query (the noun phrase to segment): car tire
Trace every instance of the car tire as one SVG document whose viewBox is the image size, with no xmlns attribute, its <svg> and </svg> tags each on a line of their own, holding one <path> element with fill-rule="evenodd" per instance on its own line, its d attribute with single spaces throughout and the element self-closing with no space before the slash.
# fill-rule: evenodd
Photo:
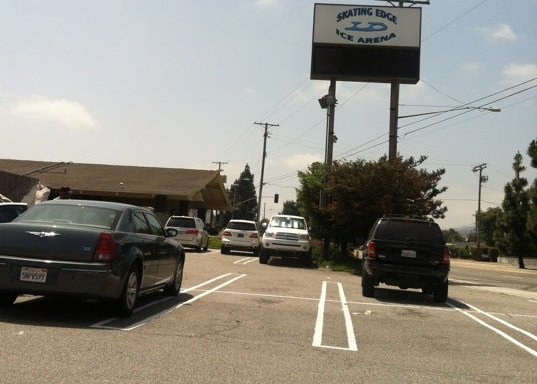
<svg viewBox="0 0 537 384">
<path fill-rule="evenodd" d="M 362 295 L 365 297 L 374 297 L 374 278 L 371 274 L 370 276 L 364 269 L 362 276 Z"/>
<path fill-rule="evenodd" d="M 118 301 L 119 311 L 120 317 L 129 317 L 133 313 L 138 295 L 139 289 L 139 275 L 138 270 L 135 266 L 131 266 L 126 278 L 122 292 Z"/>
<path fill-rule="evenodd" d="M 229 254 L 229 250 L 225 247 L 223 246 L 222 245 L 220 250 L 222 255 L 226 255 Z"/>
<path fill-rule="evenodd" d="M 168 296 L 176 296 L 179 294 L 182 283 L 183 275 L 184 264 L 184 260 L 182 257 L 177 263 L 172 282 L 164 287 L 164 294 Z"/>
<path fill-rule="evenodd" d="M 267 264 L 270 257 L 267 251 L 263 249 L 261 249 L 259 255 L 259 260 L 260 264 Z"/>
<path fill-rule="evenodd" d="M 443 282 L 436 287 L 435 288 L 433 292 L 433 296 L 434 302 L 436 302 L 443 303 L 447 301 L 448 293 L 448 281 L 446 280 L 447 281 Z"/>
<path fill-rule="evenodd" d="M 18 296 L 19 295 L 15 293 L 5 292 L 0 292 L 0 307 L 8 307 L 14 304 L 14 303 Z"/>
</svg>

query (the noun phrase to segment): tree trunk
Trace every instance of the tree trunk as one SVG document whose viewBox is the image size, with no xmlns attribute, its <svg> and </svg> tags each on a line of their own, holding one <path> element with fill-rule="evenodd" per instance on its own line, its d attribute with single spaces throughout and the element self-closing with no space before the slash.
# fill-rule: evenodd
<svg viewBox="0 0 537 384">
<path fill-rule="evenodd" d="M 523 257 L 522 255 L 518 255 L 518 261 L 519 269 L 525 269 L 525 267 Z"/>
</svg>

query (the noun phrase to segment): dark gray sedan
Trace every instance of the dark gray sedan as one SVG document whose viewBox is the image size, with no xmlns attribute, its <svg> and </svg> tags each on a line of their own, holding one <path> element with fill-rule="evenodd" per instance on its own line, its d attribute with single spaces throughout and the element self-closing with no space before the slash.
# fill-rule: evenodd
<svg viewBox="0 0 537 384">
<path fill-rule="evenodd" d="M 139 295 L 161 289 L 168 295 L 178 295 L 182 282 L 185 254 L 180 244 L 171 238 L 177 234 L 174 230 L 165 231 L 157 219 L 149 209 L 119 203 L 77 200 L 53 200 L 36 205 L 10 223 L 0 223 L 0 306 L 12 305 L 19 294 L 52 295 L 70 295 L 116 301 L 120 316 L 131 316 Z"/>
</svg>

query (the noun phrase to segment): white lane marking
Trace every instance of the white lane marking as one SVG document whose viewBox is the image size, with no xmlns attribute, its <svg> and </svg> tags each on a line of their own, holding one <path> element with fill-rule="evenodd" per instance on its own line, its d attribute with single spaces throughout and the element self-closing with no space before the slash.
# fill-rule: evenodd
<svg viewBox="0 0 537 384">
<path fill-rule="evenodd" d="M 357 351 L 357 346 L 352 321 L 345 294 L 344 293 L 342 284 L 338 282 L 338 286 L 339 290 L 343 313 L 344 313 L 348 342 L 348 346 L 349 350 Z"/>
<path fill-rule="evenodd" d="M 322 340 L 324 320 L 324 316 L 326 299 L 326 295 L 327 281 L 322 281 L 321 294 L 319 300 L 318 310 L 315 329 L 312 346 L 317 347 L 350 351 L 357 351 L 357 347 L 356 340 L 352 323 L 352 319 L 348 308 L 348 304 L 344 293 L 342 284 L 338 282 L 337 284 L 340 297 L 340 301 L 344 315 L 347 335 L 348 347 L 346 348 L 333 346 L 323 345 Z"/>
<path fill-rule="evenodd" d="M 245 265 L 254 261 L 258 259 L 257 258 L 251 257 L 248 257 L 241 259 L 234 262 L 233 264 L 238 264 Z"/>
<path fill-rule="evenodd" d="M 160 317 L 165 315 L 183 306 L 191 303 L 198 300 L 207 295 L 214 292 L 223 287 L 228 285 L 247 275 L 245 274 L 241 274 L 223 283 L 218 286 L 213 288 L 198 295 L 169 309 L 163 311 L 152 316 L 147 318 L 141 322 L 133 324 L 130 328 L 123 328 L 120 330 L 130 331 L 144 325 L 149 322 Z"/>
<path fill-rule="evenodd" d="M 464 302 L 460 301 L 460 302 L 478 312 L 502 324 L 531 338 L 536 341 L 537 341 L 537 336 L 529 332 L 519 328 L 501 319 L 474 306 Z"/>
<path fill-rule="evenodd" d="M 517 340 L 508 335 L 502 331 L 490 325 L 471 314 L 466 311 L 461 310 L 463 309 L 458 308 L 451 304 L 452 303 L 447 302 L 447 304 L 459 312 L 469 317 L 483 326 L 495 332 L 517 346 L 525 350 L 529 353 L 536 357 L 537 357 L 537 351 L 534 350 L 523 344 Z"/>
<path fill-rule="evenodd" d="M 322 344 L 322 338 L 323 328 L 324 316 L 326 296 L 326 290 L 327 282 L 323 280 L 321 288 L 321 294 L 319 299 L 317 316 L 314 334 L 312 346 L 316 347 L 320 347 Z"/>
<path fill-rule="evenodd" d="M 537 301 L 535 300 L 527 300 L 533 303 L 537 303 Z"/>
<path fill-rule="evenodd" d="M 191 292 L 189 291 L 195 290 L 219 280 L 231 275 L 231 273 L 227 273 L 219 276 L 187 289 L 181 290 L 181 293 Z M 93 324 L 89 326 L 90 328 L 111 329 L 121 329 L 123 328 L 111 327 L 103 325 L 114 321 L 119 319 L 119 317 L 112 317 L 99 322 Z M 135 307 L 134 314 L 151 307 L 164 302 L 168 301 L 172 299 L 171 297 L 168 297 L 152 302 L 140 307 Z M 203 295 L 207 294 L 208 290 Z M 122 329 L 125 330 L 131 330 L 129 329 Z M 150 318 L 154 318 L 154 316 Z"/>
</svg>

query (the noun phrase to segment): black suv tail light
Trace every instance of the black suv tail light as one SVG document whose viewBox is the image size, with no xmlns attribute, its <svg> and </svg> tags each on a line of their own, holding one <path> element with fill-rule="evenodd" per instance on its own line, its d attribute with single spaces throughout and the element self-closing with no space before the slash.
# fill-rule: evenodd
<svg viewBox="0 0 537 384">
<path fill-rule="evenodd" d="M 375 242 L 371 241 L 367 243 L 367 257 L 371 259 L 376 258 L 376 246 Z"/>
<path fill-rule="evenodd" d="M 450 253 L 448 248 L 446 247 L 445 246 L 443 253 L 443 257 L 441 263 L 443 265 L 450 265 Z"/>
</svg>

